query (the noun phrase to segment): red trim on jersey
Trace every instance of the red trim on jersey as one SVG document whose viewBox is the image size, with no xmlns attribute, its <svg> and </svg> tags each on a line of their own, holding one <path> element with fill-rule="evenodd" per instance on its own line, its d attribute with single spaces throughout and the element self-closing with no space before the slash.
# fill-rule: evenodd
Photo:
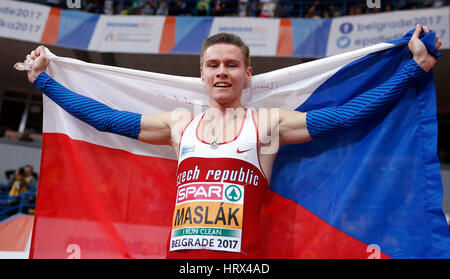
<svg viewBox="0 0 450 279">
<path fill-rule="evenodd" d="M 223 144 L 227 144 L 234 141 L 238 138 L 241 133 L 242 130 L 245 123 L 245 122 L 247 115 L 247 108 L 245 108 L 245 112 L 244 116 L 240 129 L 238 133 L 235 137 L 235 138 L 226 142 L 217 143 L 220 145 Z M 206 111 L 205 111 L 202 116 L 200 120 L 197 124 L 196 130 L 195 131 L 195 135 L 197 139 L 201 142 L 208 145 L 212 144 L 210 143 L 209 143 L 199 138 L 198 133 L 198 129 L 202 120 L 206 113 Z"/>
<path fill-rule="evenodd" d="M 260 149 L 259 132 L 258 127 L 255 120 L 254 112 L 252 109 L 252 118 L 256 132 L 257 140 L 257 153 L 259 168 L 261 171 L 261 172 L 268 183 L 270 183 L 269 182 L 260 162 Z"/>
</svg>

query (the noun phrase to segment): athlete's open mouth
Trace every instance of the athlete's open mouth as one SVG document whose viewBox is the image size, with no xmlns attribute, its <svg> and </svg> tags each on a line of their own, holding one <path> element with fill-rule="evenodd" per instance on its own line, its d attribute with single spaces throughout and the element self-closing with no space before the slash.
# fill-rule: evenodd
<svg viewBox="0 0 450 279">
<path fill-rule="evenodd" d="M 219 83 L 215 83 L 214 86 L 215 87 L 219 87 L 224 88 L 231 87 L 231 84 L 224 82 L 217 82 Z"/>
</svg>

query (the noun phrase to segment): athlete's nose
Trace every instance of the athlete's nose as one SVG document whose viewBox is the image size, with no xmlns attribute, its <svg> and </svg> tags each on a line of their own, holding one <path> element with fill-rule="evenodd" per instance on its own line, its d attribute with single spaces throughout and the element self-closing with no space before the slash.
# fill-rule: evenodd
<svg viewBox="0 0 450 279">
<path fill-rule="evenodd" d="M 220 64 L 217 69 L 216 76 L 217 77 L 226 77 L 227 75 L 227 71 L 226 67 L 222 64 Z"/>
</svg>

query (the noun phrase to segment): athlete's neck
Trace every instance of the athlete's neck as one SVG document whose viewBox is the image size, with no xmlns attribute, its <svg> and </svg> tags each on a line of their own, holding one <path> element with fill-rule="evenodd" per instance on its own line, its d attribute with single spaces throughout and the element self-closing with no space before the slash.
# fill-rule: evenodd
<svg viewBox="0 0 450 279">
<path fill-rule="evenodd" d="M 221 107 L 211 106 L 206 110 L 205 115 L 205 119 L 222 119 L 227 120 L 225 119 L 241 118 L 244 114 L 246 110 L 246 108 L 242 105 L 235 107 L 225 107 L 227 108 Z"/>
<path fill-rule="evenodd" d="M 215 100 L 211 98 L 209 100 L 209 104 L 208 109 L 213 109 L 214 111 L 218 111 L 222 113 L 223 117 L 231 111 L 237 111 L 241 109 L 245 109 L 245 107 L 241 104 L 240 99 L 236 99 L 228 103 L 219 103 Z"/>
</svg>

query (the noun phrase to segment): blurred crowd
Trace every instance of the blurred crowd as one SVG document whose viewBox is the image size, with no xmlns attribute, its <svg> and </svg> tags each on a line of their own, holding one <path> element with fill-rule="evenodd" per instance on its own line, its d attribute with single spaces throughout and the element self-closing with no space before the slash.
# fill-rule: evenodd
<svg viewBox="0 0 450 279">
<path fill-rule="evenodd" d="M 5 175 L 8 180 L 7 188 L 9 196 L 16 196 L 24 192 L 37 186 L 37 182 L 38 176 L 36 172 L 34 172 L 34 168 L 30 165 L 26 165 L 14 170 L 9 170 L 5 171 Z"/>
<path fill-rule="evenodd" d="M 4 185 L 0 183 L 0 220 L 18 212 L 25 213 L 34 213 L 36 198 L 36 193 L 38 182 L 38 175 L 34 170 L 33 166 L 27 164 L 27 165 L 18 168 L 5 171 L 5 175 L 7 179 L 8 183 Z"/>
<path fill-rule="evenodd" d="M 179 15 L 190 16 L 238 16 L 261 17 L 277 17 L 281 18 L 290 17 L 319 18 L 328 18 L 349 15 L 354 15 L 383 12 L 395 10 L 416 9 L 421 8 L 445 6 L 450 4 L 450 0 L 378 0 L 380 1 L 371 0 L 372 3 L 381 3 L 380 7 L 369 8 L 366 0 L 330 0 L 312 1 L 290 0 L 27 0 L 25 1 L 44 4 L 65 9 L 68 8 L 67 3 L 69 1 L 80 4 L 80 10 L 91 13 L 105 14 L 142 15 L 171 15 L 175 16 Z"/>
</svg>

